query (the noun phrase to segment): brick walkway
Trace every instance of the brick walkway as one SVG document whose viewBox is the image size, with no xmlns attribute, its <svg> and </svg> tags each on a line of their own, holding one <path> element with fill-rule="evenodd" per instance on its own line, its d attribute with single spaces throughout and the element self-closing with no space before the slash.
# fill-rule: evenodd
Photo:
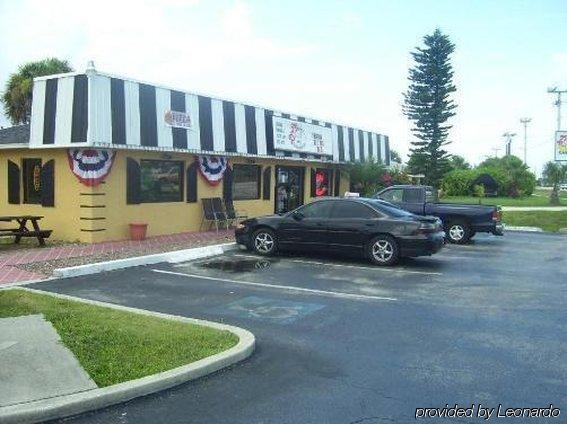
<svg viewBox="0 0 567 424">
<path fill-rule="evenodd" d="M 234 234 L 232 230 L 222 230 L 217 233 L 216 231 L 182 233 L 152 237 L 142 241 L 133 241 L 129 240 L 99 243 L 86 245 L 66 246 L 55 247 L 20 249 L 9 252 L 0 253 L 0 284 L 18 282 L 44 278 L 44 274 L 33 273 L 16 267 L 16 265 L 87 256 L 109 253 L 128 251 L 142 255 L 147 254 L 153 250 L 163 251 L 163 246 L 169 244 L 175 244 L 177 249 L 182 244 L 188 248 L 194 245 L 210 244 L 216 240 L 220 242 L 225 241 L 226 237 L 230 237 Z"/>
</svg>

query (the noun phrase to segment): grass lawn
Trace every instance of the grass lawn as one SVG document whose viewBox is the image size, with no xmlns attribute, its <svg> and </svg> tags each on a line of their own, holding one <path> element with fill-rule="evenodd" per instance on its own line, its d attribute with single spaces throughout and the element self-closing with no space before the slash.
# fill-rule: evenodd
<svg viewBox="0 0 567 424">
<path fill-rule="evenodd" d="M 42 313 L 57 330 L 63 342 L 75 355 L 83 367 L 99 387 L 107 386 L 175 368 L 223 351 L 237 344 L 239 338 L 232 333 L 201 326 L 136 314 L 28 292 L 16 289 L 0 290 L 0 318 Z"/>
<path fill-rule="evenodd" d="M 530 226 L 539 227 L 546 231 L 556 232 L 561 228 L 567 228 L 567 211 L 503 211 L 503 222 L 508 225 L 515 226 Z"/>
<path fill-rule="evenodd" d="M 551 206 L 549 203 L 549 196 L 550 192 L 546 190 L 536 190 L 533 195 L 519 198 L 501 197 L 489 197 L 481 199 L 482 204 L 506 206 Z M 443 203 L 450 203 L 479 204 L 479 198 L 470 196 L 449 196 L 439 200 Z M 560 191 L 560 205 L 567 206 L 567 191 Z"/>
</svg>

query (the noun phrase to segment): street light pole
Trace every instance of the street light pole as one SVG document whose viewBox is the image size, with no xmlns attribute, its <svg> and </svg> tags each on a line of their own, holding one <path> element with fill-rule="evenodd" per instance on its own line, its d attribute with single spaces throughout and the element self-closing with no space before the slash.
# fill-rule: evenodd
<svg viewBox="0 0 567 424">
<path fill-rule="evenodd" d="M 557 95 L 557 99 L 554 103 L 555 106 L 557 106 L 557 131 L 561 131 L 561 111 L 562 101 L 561 97 L 563 93 L 567 93 L 567 90 L 563 90 L 559 89 L 556 87 L 546 89 L 548 93 L 556 94 Z"/>
<path fill-rule="evenodd" d="M 524 117 L 526 118 L 521 118 L 520 121 L 524 126 L 524 162 L 527 166 L 527 124 L 531 122 L 531 118 L 530 118 Z"/>
</svg>

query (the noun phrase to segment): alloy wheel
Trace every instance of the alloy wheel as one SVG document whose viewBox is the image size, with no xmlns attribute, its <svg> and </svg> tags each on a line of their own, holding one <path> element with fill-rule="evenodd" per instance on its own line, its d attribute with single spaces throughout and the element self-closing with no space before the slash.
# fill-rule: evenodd
<svg viewBox="0 0 567 424">
<path fill-rule="evenodd" d="M 394 248 L 390 242 L 386 240 L 377 240 L 372 247 L 372 254 L 375 259 L 380 262 L 385 263 L 391 259 L 394 254 Z"/>
<path fill-rule="evenodd" d="M 461 241 L 465 234 L 465 229 L 460 225 L 452 225 L 449 230 L 449 234 L 451 238 L 452 239 L 456 241 Z"/>
<path fill-rule="evenodd" d="M 265 253 L 270 253 L 274 246 L 274 242 L 273 238 L 268 232 L 262 232 L 257 234 L 254 240 L 255 248 L 258 252 Z"/>
</svg>

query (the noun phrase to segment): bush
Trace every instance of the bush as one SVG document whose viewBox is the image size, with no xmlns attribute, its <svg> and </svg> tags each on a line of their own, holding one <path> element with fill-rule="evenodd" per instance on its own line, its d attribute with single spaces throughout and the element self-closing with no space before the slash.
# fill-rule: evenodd
<svg viewBox="0 0 567 424">
<path fill-rule="evenodd" d="M 350 191 L 358 192 L 363 196 L 370 197 L 380 190 L 391 185 L 404 184 L 409 184 L 411 181 L 407 174 L 402 171 L 394 169 L 388 169 L 384 166 L 375 162 L 361 162 L 352 164 L 349 168 L 350 180 Z"/>
<path fill-rule="evenodd" d="M 471 185 L 476 175 L 475 171 L 473 170 L 456 169 L 446 174 L 441 184 L 441 189 L 446 196 L 466 196 L 471 194 Z"/>
</svg>

